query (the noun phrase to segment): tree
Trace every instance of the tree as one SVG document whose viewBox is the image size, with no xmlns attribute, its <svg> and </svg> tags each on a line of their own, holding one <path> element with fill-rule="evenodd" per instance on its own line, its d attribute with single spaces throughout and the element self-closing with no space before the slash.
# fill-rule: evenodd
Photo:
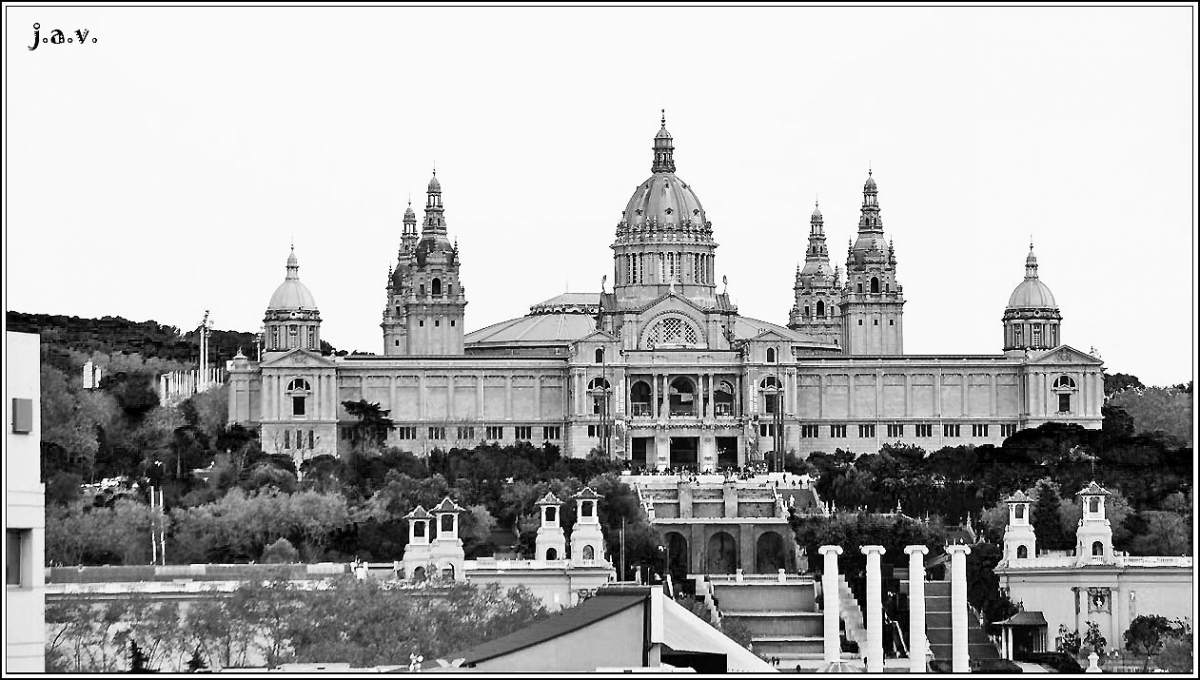
<svg viewBox="0 0 1200 680">
<path fill-rule="evenodd" d="M 299 561 L 299 551 L 285 538 L 281 537 L 266 548 L 264 550 L 261 561 L 266 564 L 287 563 L 294 563 Z"/>
<path fill-rule="evenodd" d="M 1048 550 L 1070 550 L 1074 545 L 1074 540 L 1063 527 L 1060 509 L 1062 505 L 1057 485 L 1048 479 L 1038 480 L 1034 490 L 1037 498 L 1032 507 L 1030 520 L 1041 548 Z"/>
<path fill-rule="evenodd" d="M 1138 378 L 1137 376 L 1128 374 L 1118 373 L 1110 375 L 1106 372 L 1102 373 L 1104 393 L 1106 397 L 1110 396 L 1117 392 L 1123 391 L 1129 389 L 1141 389 L 1145 387 Z"/>
<path fill-rule="evenodd" d="M 365 400 L 355 401 L 343 401 L 342 405 L 350 416 L 359 419 L 357 423 L 350 428 L 352 444 L 363 445 L 376 449 L 383 446 L 389 432 L 395 429 L 393 420 L 387 417 L 390 411 L 381 408 L 379 403 L 372 403 Z"/>
<path fill-rule="evenodd" d="M 1123 409 L 1132 417 L 1137 434 L 1155 434 L 1173 446 L 1193 447 L 1193 400 L 1191 394 L 1178 389 L 1153 387 L 1144 389 L 1129 390 L 1113 395 L 1109 400 L 1109 405 Z"/>
<path fill-rule="evenodd" d="M 976 543 L 967 558 L 968 603 L 982 614 L 986 623 L 985 628 L 990 632 L 991 624 L 1006 619 L 1016 613 L 1018 609 L 1001 590 L 999 579 L 996 575 L 994 569 L 1004 555 L 1001 546 L 988 543 Z"/>
<path fill-rule="evenodd" d="M 1126 649 L 1136 654 L 1147 656 L 1142 672 L 1148 671 L 1150 658 L 1161 651 L 1165 643 L 1173 631 L 1171 620 L 1159 615 L 1139 615 L 1129 625 L 1123 636 Z"/>
</svg>

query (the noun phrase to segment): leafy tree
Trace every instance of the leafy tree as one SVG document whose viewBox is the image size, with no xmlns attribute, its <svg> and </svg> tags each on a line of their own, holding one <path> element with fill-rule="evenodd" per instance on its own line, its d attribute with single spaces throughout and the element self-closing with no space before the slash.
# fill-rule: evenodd
<svg viewBox="0 0 1200 680">
<path fill-rule="evenodd" d="M 299 561 L 299 551 L 285 538 L 281 537 L 266 548 L 264 550 L 261 561 L 266 564 L 289 563 L 294 563 Z"/>
<path fill-rule="evenodd" d="M 1102 373 L 1104 393 L 1106 397 L 1128 389 L 1142 389 L 1145 387 L 1138 378 L 1134 375 L 1119 373 L 1110 375 L 1106 372 Z"/>
<path fill-rule="evenodd" d="M 1132 417 L 1137 434 L 1155 434 L 1173 446 L 1193 447 L 1193 400 L 1191 394 L 1178 389 L 1150 387 L 1145 389 L 1129 390 L 1113 395 L 1109 400 L 1109 404 L 1122 409 Z"/>
<path fill-rule="evenodd" d="M 352 443 L 356 445 L 363 445 L 374 448 L 382 447 L 389 432 L 395 429 L 395 425 L 392 419 L 388 418 L 389 410 L 382 409 L 378 403 L 372 403 L 365 400 L 342 402 L 343 407 L 350 416 L 359 420 L 350 430 Z"/>
<path fill-rule="evenodd" d="M 1165 641 L 1162 649 L 1157 656 L 1156 664 L 1159 668 L 1171 673 L 1191 674 L 1195 672 L 1193 650 L 1192 635 L 1189 629 L 1185 635 L 1169 638 Z"/>
<path fill-rule="evenodd" d="M 1138 555 L 1192 555 L 1192 529 L 1190 519 L 1174 512 L 1160 511 L 1144 511 L 1126 521 L 1126 530 L 1131 531 L 1133 536 L 1130 546 L 1131 553 Z"/>
<path fill-rule="evenodd" d="M 971 551 L 967 558 L 968 603 L 982 614 L 990 633 L 990 624 L 1007 619 L 1019 610 L 1000 589 L 999 579 L 995 573 L 995 567 L 1003 556 L 1003 552 L 1000 546 L 988 543 L 977 543 L 971 546 Z"/>
<path fill-rule="evenodd" d="M 1041 479 L 1035 487 L 1036 499 L 1031 509 L 1031 522 L 1040 547 L 1047 550 L 1070 550 L 1074 545 L 1074 540 L 1063 527 L 1060 511 L 1061 502 L 1057 485 L 1048 479 Z"/>
<path fill-rule="evenodd" d="M 1173 632 L 1173 626 L 1171 621 L 1165 617 L 1158 615 L 1140 615 L 1129 623 L 1129 627 L 1123 634 L 1126 649 L 1136 654 L 1147 656 L 1142 672 L 1148 671 L 1150 658 L 1161 651 L 1164 645 Z"/>
</svg>

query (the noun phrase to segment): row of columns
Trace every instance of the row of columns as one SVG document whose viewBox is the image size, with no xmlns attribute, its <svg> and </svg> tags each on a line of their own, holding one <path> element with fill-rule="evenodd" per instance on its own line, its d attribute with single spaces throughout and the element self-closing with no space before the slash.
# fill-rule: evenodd
<svg viewBox="0 0 1200 680">
<path fill-rule="evenodd" d="M 927 647 L 924 583 L 925 578 L 924 559 L 929 550 L 924 545 L 910 545 L 903 550 L 909 557 L 909 643 L 910 673 L 925 673 L 927 669 L 926 651 Z M 945 548 L 951 557 L 952 665 L 952 673 L 969 672 L 966 582 L 966 555 L 970 553 L 969 546 L 955 545 Z M 882 673 L 884 669 L 883 658 L 882 594 L 880 560 L 886 550 L 882 545 L 861 546 L 861 551 L 867 558 L 867 609 L 866 672 Z M 841 619 L 838 557 L 843 552 L 840 546 L 824 545 L 817 551 L 825 558 L 822 579 L 824 606 L 824 662 L 838 663 L 841 658 L 839 623 Z"/>
</svg>

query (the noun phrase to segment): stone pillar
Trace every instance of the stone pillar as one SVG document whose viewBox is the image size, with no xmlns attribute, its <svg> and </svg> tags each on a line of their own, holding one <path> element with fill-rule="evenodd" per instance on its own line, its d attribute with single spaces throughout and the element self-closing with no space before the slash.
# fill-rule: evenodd
<svg viewBox="0 0 1200 680">
<path fill-rule="evenodd" d="M 925 654 L 927 647 L 925 594 L 924 583 L 925 577 L 924 558 L 928 551 L 925 545 L 911 545 L 904 548 L 904 552 L 909 555 L 909 610 L 910 614 L 909 631 L 910 673 L 925 673 L 927 668 Z"/>
<path fill-rule="evenodd" d="M 951 556 L 951 602 L 952 624 L 952 673 L 967 673 L 970 669 L 968 654 L 968 613 L 967 598 L 966 557 L 970 552 L 970 547 L 965 545 L 946 546 L 946 550 Z"/>
<path fill-rule="evenodd" d="M 1122 628 L 1120 622 L 1120 590 L 1115 587 L 1110 590 L 1110 620 L 1111 624 L 1109 640 L 1122 640 Z"/>
<path fill-rule="evenodd" d="M 883 669 L 882 593 L 881 580 L 880 557 L 885 551 L 884 547 L 876 545 L 861 546 L 861 552 L 867 557 L 866 576 L 866 604 L 867 628 L 866 661 L 868 673 L 881 673 Z"/>
<path fill-rule="evenodd" d="M 824 662 L 829 663 L 840 661 L 840 635 L 839 631 L 840 609 L 840 596 L 838 576 L 838 556 L 843 552 L 839 546 L 831 545 L 820 546 L 818 551 L 824 558 L 824 568 L 822 578 L 824 621 Z"/>
</svg>

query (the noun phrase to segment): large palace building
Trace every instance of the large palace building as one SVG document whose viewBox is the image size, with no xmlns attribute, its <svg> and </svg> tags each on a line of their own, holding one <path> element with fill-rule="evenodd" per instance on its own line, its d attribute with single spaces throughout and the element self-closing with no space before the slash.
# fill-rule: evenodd
<svg viewBox="0 0 1200 680">
<path fill-rule="evenodd" d="M 531 306 L 529 315 L 466 333 L 461 253 L 448 236 L 441 185 L 436 175 L 430 180 L 420 233 L 411 206 L 404 214 L 397 265 L 387 278 L 381 355 L 332 357 L 320 354 L 320 315 L 313 296 L 301 281 L 295 253 L 287 259 L 286 277 L 269 301 L 258 362 L 240 355 L 230 362 L 229 420 L 259 428 L 264 450 L 303 459 L 349 446 L 348 429 L 354 422 L 341 403 L 364 399 L 388 410 L 396 425 L 387 444 L 418 453 L 488 442 L 551 442 L 577 458 L 598 450 L 639 467 L 695 466 L 702 469 L 776 461 L 783 452 L 877 451 L 882 443 L 913 444 L 929 450 L 964 444 L 998 444 L 1018 430 L 1054 421 L 1101 427 L 1102 361 L 1061 343 L 1061 314 L 1049 289 L 1040 279 L 1031 245 L 1023 276 L 1002 312 L 1003 353 L 992 355 L 907 355 L 903 353 L 903 293 L 894 246 L 884 236 L 876 181 L 867 178 L 856 239 L 847 254 L 845 271 L 831 265 L 821 212 L 813 210 L 804 267 L 795 274 L 795 302 L 784 326 L 742 316 L 718 286 L 713 225 L 692 188 L 674 173 L 673 142 L 664 122 L 653 141 L 652 173 L 630 197 L 615 228 L 613 289 L 593 294 L 567 293 Z"/>
</svg>

